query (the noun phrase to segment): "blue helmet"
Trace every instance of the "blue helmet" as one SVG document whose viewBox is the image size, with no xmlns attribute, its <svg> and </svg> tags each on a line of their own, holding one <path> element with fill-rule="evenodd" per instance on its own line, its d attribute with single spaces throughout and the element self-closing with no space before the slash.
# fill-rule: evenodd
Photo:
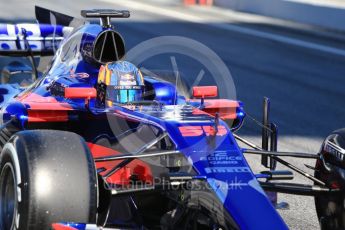
<svg viewBox="0 0 345 230">
<path fill-rule="evenodd" d="M 138 68 L 133 64 L 129 62 L 125 61 L 118 61 L 114 62 L 108 63 L 104 66 L 101 66 L 98 77 L 98 90 L 106 91 L 98 98 L 105 104 L 103 105 L 111 106 L 115 103 L 127 104 L 134 101 L 138 101 L 142 99 L 142 97 L 144 86 L 144 82 L 142 74 Z"/>
</svg>

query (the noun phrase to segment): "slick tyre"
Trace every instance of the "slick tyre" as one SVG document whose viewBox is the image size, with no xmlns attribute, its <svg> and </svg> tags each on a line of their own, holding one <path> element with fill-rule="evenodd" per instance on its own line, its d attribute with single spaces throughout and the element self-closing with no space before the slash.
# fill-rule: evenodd
<svg viewBox="0 0 345 230">
<path fill-rule="evenodd" d="M 97 198 L 97 181 L 96 172 L 93 159 L 83 139 L 79 136 L 73 133 L 61 131 L 39 130 L 33 131 L 25 131 L 16 133 L 3 148 L 0 157 L 0 230 L 7 230 L 17 229 L 24 230 L 51 229 L 52 223 L 59 222 L 72 222 L 85 223 L 96 222 Z"/>
</svg>

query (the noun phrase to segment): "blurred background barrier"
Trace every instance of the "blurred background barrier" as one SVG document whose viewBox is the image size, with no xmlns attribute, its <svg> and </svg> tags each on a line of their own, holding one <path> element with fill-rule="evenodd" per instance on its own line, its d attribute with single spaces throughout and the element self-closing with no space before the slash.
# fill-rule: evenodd
<svg viewBox="0 0 345 230">
<path fill-rule="evenodd" d="M 215 0 L 184 0 L 184 4 L 187 5 L 199 5 L 208 6 L 212 6 L 214 1 Z"/>
<path fill-rule="evenodd" d="M 233 10 L 247 12 L 262 15 L 281 19 L 294 21 L 300 23 L 308 24 L 314 26 L 322 27 L 326 29 L 345 31 L 345 1 L 339 0 L 262 0 L 258 1 L 248 0 L 214 0 L 214 6 L 225 7 Z"/>
</svg>

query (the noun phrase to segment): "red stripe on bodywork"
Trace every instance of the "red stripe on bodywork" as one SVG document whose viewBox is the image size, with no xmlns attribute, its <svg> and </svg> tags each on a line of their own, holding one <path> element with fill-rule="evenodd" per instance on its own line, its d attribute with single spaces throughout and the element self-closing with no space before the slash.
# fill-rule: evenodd
<svg viewBox="0 0 345 230">
<path fill-rule="evenodd" d="M 55 97 L 47 96 L 49 97 L 44 97 L 38 94 L 30 92 L 27 93 L 22 95 L 18 97 L 17 96 L 17 100 L 22 102 L 24 103 L 29 102 L 46 103 L 54 103 L 58 102 Z"/>
<path fill-rule="evenodd" d="M 62 224 L 59 224 L 56 223 L 52 224 L 52 230 L 75 230 L 77 229 L 69 226 L 66 226 Z"/>
<path fill-rule="evenodd" d="M 224 99 L 209 99 L 204 101 L 204 106 L 202 110 L 210 115 L 215 116 L 216 113 L 218 113 L 221 119 L 226 120 L 232 120 L 237 118 L 237 116 L 236 111 L 240 104 L 236 101 Z M 191 102 L 197 102 L 201 100 L 196 99 L 192 99 Z"/>
<path fill-rule="evenodd" d="M 67 103 L 60 103 L 56 102 L 52 103 L 42 102 L 44 103 L 34 102 L 28 102 L 24 103 L 27 104 L 30 108 L 28 109 L 35 110 L 59 110 L 70 111 L 74 109 Z"/>
<path fill-rule="evenodd" d="M 92 143 L 88 142 L 87 145 L 92 153 L 93 158 L 103 157 L 112 156 L 119 154 L 121 153 L 113 149 L 105 147 L 101 145 L 99 145 Z"/>
<path fill-rule="evenodd" d="M 57 101 L 55 97 L 47 96 L 49 97 L 44 97 L 35 93 L 30 93 L 28 94 L 27 94 L 17 98 L 17 100 L 23 102 L 21 103 L 26 104 L 33 110 L 73 110 L 73 108 L 69 104 L 65 102 L 61 103 Z"/>
<path fill-rule="evenodd" d="M 67 111 L 62 111 L 44 110 L 28 110 L 28 122 L 65 122 L 69 120 Z"/>
<path fill-rule="evenodd" d="M 207 98 L 204 103 L 205 107 L 208 108 L 235 108 L 239 107 L 239 103 L 236 101 L 224 99 L 211 99 L 207 100 Z"/>
<path fill-rule="evenodd" d="M 68 111 L 72 111 L 73 109 L 70 104 L 64 102 L 62 103 L 58 102 L 55 98 L 50 96 L 48 97 L 44 97 L 35 93 L 29 93 L 21 96 L 16 99 L 20 101 L 28 107 L 28 122 L 64 122 L 68 121 Z"/>
<path fill-rule="evenodd" d="M 136 175 L 138 179 L 146 183 L 153 184 L 153 178 L 150 166 L 146 163 L 140 160 L 134 160 L 124 167 L 119 170 L 111 176 L 107 178 L 107 182 L 111 184 L 126 186 L 130 184 L 131 176 Z M 88 146 L 94 158 L 113 156 L 120 154 L 120 152 L 97 144 L 91 143 L 87 143 Z M 99 174 L 103 176 L 108 172 L 114 167 L 118 165 L 122 160 L 117 160 L 115 161 L 96 162 L 96 168 L 99 169 L 103 168 L 106 169 Z"/>
<path fill-rule="evenodd" d="M 182 136 L 187 137 L 192 137 L 199 136 L 203 135 L 203 131 L 201 127 L 202 126 L 183 126 L 179 127 L 179 129 L 181 133 Z"/>
</svg>

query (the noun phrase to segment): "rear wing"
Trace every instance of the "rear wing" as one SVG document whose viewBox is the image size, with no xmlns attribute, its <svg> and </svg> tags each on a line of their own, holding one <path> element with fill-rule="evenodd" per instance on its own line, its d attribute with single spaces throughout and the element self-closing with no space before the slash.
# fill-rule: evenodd
<svg viewBox="0 0 345 230">
<path fill-rule="evenodd" d="M 79 28 L 81 26 L 87 23 L 89 23 L 88 22 L 82 19 L 75 18 L 71 16 L 48 9 L 42 7 L 36 6 L 35 7 L 36 21 L 40 24 L 59 25 L 67 27 Z"/>
<path fill-rule="evenodd" d="M 62 41 L 72 32 L 73 28 L 59 25 L 39 24 L 0 24 L 0 55 L 5 56 L 48 56 L 53 55 L 59 46 Z"/>
<path fill-rule="evenodd" d="M 74 30 L 87 23 L 85 20 L 79 19 L 57 12 L 37 6 L 35 8 L 36 17 L 38 24 L 31 24 L 27 23 L 23 24 L 0 24 L 0 56 L 49 56 L 54 55 L 55 51 L 59 48 L 59 46 L 64 39 L 72 34 Z"/>
</svg>

